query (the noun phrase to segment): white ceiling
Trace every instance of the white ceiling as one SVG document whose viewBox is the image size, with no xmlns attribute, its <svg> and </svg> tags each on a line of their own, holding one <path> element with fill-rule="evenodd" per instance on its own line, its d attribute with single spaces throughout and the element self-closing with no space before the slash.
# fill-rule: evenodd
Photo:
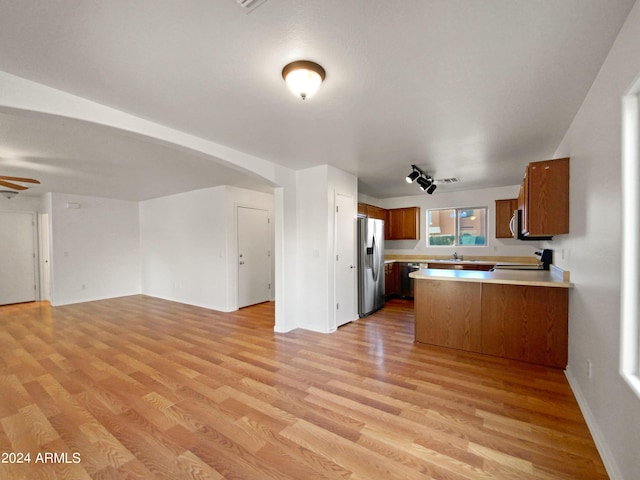
<svg viewBox="0 0 640 480">
<path fill-rule="evenodd" d="M 402 180 L 414 163 L 437 178 L 460 177 L 461 184 L 438 189 L 465 189 L 518 184 L 526 162 L 550 158 L 581 104 L 635 0 L 268 0 L 248 14 L 233 0 L 0 0 L 0 70 L 297 170 L 327 163 L 359 176 L 359 192 L 380 198 L 417 194 L 418 189 Z M 31 176 L 43 181 L 32 193 L 50 191 L 139 200 L 225 183 L 263 190 L 269 188 L 202 155 L 109 128 L 56 117 L 4 110 L 0 110 L 0 175 Z M 319 62 L 327 71 L 326 80 L 314 97 L 303 102 L 288 91 L 280 74 L 284 65 L 299 58 Z"/>
</svg>

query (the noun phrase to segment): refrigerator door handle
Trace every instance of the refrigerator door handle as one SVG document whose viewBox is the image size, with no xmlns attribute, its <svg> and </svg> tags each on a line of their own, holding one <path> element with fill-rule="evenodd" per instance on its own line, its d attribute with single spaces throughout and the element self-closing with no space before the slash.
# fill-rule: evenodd
<svg viewBox="0 0 640 480">
<path fill-rule="evenodd" d="M 378 248 L 377 247 L 375 235 L 372 240 L 372 253 L 371 257 L 373 261 L 371 263 L 371 267 L 374 281 L 376 281 L 377 282 L 379 274 L 379 270 L 377 267 Z"/>
</svg>

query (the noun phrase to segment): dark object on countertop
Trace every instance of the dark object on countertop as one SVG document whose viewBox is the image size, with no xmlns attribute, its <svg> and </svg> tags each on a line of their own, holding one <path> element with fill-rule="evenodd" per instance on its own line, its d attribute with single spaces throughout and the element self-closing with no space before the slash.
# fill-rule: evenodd
<svg viewBox="0 0 640 480">
<path fill-rule="evenodd" d="M 544 270 L 550 270 L 550 265 L 553 261 L 553 250 L 549 249 L 542 249 L 535 252 L 535 256 L 537 257 L 539 262 L 542 263 Z"/>
</svg>

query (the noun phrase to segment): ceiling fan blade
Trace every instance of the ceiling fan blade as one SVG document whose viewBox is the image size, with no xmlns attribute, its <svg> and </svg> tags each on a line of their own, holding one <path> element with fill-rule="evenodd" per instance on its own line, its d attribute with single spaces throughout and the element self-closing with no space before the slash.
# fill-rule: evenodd
<svg viewBox="0 0 640 480">
<path fill-rule="evenodd" d="M 9 188 L 22 191 L 22 190 L 26 190 L 28 187 L 0 180 L 0 185 Z"/>
<path fill-rule="evenodd" d="M 39 184 L 41 183 L 37 180 L 30 178 L 15 177 L 7 176 L 0 175 L 0 179 L 2 179 L 12 181 L 24 182 L 31 183 Z"/>
</svg>

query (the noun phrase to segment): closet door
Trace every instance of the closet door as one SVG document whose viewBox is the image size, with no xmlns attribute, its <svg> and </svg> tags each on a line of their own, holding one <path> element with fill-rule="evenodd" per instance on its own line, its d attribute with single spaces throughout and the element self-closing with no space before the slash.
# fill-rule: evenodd
<svg viewBox="0 0 640 480">
<path fill-rule="evenodd" d="M 36 267 L 35 244 L 35 214 L 26 212 L 0 212 L 0 305 L 36 301 Z"/>
</svg>

